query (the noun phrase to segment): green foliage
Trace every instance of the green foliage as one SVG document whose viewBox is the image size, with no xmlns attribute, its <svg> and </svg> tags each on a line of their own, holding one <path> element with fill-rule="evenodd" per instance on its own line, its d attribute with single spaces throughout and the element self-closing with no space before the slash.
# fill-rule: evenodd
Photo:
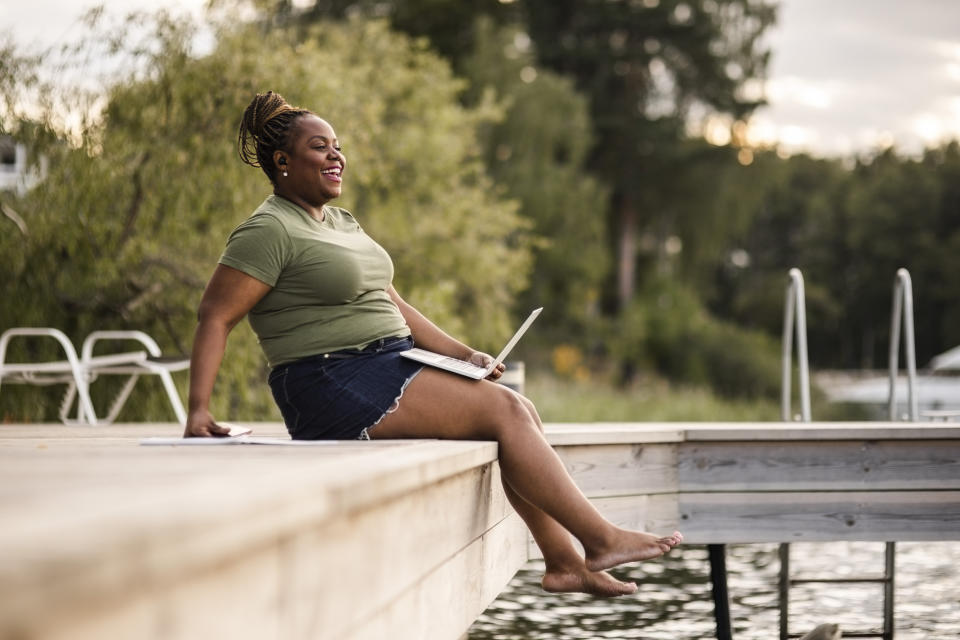
<svg viewBox="0 0 960 640">
<path fill-rule="evenodd" d="M 538 371 L 528 371 L 524 392 L 534 401 L 543 420 L 549 422 L 661 422 L 684 421 L 721 422 L 752 422 L 779 421 L 781 414 L 779 399 L 771 397 L 751 398 L 721 394 L 705 386 L 679 384 L 655 375 L 645 376 L 625 385 L 612 385 L 600 377 L 572 380 Z M 865 421 L 877 418 L 862 406 L 845 404 L 829 404 L 815 388 L 812 397 L 813 418 L 818 421 Z"/>
<path fill-rule="evenodd" d="M 575 91 L 571 81 L 547 70 L 536 68 L 528 37 L 515 27 L 496 28 L 490 20 L 479 20 L 474 37 L 475 50 L 461 61 L 462 74 L 470 81 L 467 103 L 479 103 L 493 95 L 504 104 L 504 118 L 487 126 L 481 135 L 489 174 L 500 189 L 520 203 L 520 214 L 531 221 L 539 241 L 534 249 L 534 263 L 529 286 L 516 304 L 522 311 L 545 304 L 550 310 L 537 334 L 557 332 L 569 333 L 587 324 L 596 313 L 600 292 L 609 267 L 605 223 L 608 195 L 600 183 L 590 175 L 587 159 L 593 140 L 587 100 Z"/>
<path fill-rule="evenodd" d="M 713 294 L 708 297 L 711 310 L 742 325 L 760 328 L 774 336 L 781 331 L 786 272 L 792 267 L 800 268 L 805 278 L 811 363 L 818 368 L 881 368 L 886 366 L 893 282 L 897 269 L 904 266 L 911 272 L 914 290 L 917 354 L 921 365 L 932 356 L 960 342 L 960 288 L 954 275 L 960 265 L 960 189 L 960 145 L 954 142 L 926 151 L 920 159 L 905 158 L 890 150 L 847 169 L 839 160 L 818 160 L 799 155 L 783 161 L 772 154 L 761 156 L 752 195 L 759 200 L 743 235 L 731 237 L 751 258 L 747 268 L 718 268 Z"/>
<path fill-rule="evenodd" d="M 848 244 L 856 253 L 856 263 L 851 270 L 851 278 L 856 284 L 857 306 L 844 305 L 848 321 L 873 339 L 861 345 L 863 362 L 885 363 L 889 331 L 892 283 L 897 269 L 903 266 L 910 271 L 914 282 L 915 310 L 918 357 L 925 360 L 960 340 L 956 325 L 943 326 L 943 316 L 957 318 L 960 311 L 960 288 L 956 280 L 956 242 L 960 228 L 960 211 L 942 195 L 955 190 L 960 174 L 956 142 L 939 151 L 930 151 L 924 160 L 905 159 L 888 152 L 856 168 L 851 175 L 848 196 L 844 204 L 849 221 Z"/>
<path fill-rule="evenodd" d="M 528 376 L 525 391 L 535 403 L 543 420 L 550 422 L 652 422 L 686 421 L 729 422 L 744 421 L 752 422 L 778 420 L 780 413 L 777 401 L 769 399 L 748 399 L 723 397 L 706 388 L 673 384 L 661 378 L 649 377 L 626 386 L 613 386 L 600 381 L 566 381 L 539 372 Z"/>
<path fill-rule="evenodd" d="M 273 15 L 286 16 L 300 22 L 310 22 L 318 20 L 363 16 L 370 18 L 387 18 L 394 29 L 418 38 L 426 38 L 433 49 L 456 64 L 460 56 L 474 49 L 474 21 L 480 16 L 493 18 L 499 23 L 511 20 L 520 14 L 520 7 L 516 3 L 497 0 L 395 0 L 318 0 L 298 11 L 291 6 L 290 0 L 253 0 Z M 301 7 L 308 3 L 300 2 Z"/>
<path fill-rule="evenodd" d="M 726 214 L 714 207 L 714 182 L 708 179 L 724 162 L 713 161 L 713 171 L 706 171 L 701 158 L 693 158 L 684 141 L 690 111 L 728 113 L 735 119 L 745 118 L 758 104 L 746 88 L 763 76 L 769 55 L 762 45 L 762 35 L 775 18 L 775 7 L 766 1 L 726 0 L 585 3 L 574 0 L 524 0 L 528 27 L 542 65 L 573 77 L 578 88 L 588 95 L 598 139 L 590 164 L 612 188 L 611 230 L 618 258 L 617 288 L 607 296 L 622 310 L 633 296 L 637 246 L 643 234 L 661 243 L 672 235 L 694 228 L 690 224 L 677 228 L 678 206 L 700 212 L 703 218 Z"/>
<path fill-rule="evenodd" d="M 762 333 L 743 329 L 713 317 L 703 307 L 699 297 L 694 291 L 673 281 L 661 278 L 642 290 L 626 312 L 622 314 L 611 331 L 611 349 L 625 374 L 625 382 L 630 382 L 638 370 L 650 368 L 681 384 L 707 386 L 723 396 L 774 399 L 779 391 L 780 379 L 779 351 L 776 342 Z"/>
<path fill-rule="evenodd" d="M 752 198 L 750 223 L 729 238 L 730 248 L 737 247 L 745 251 L 750 264 L 738 266 L 726 263 L 717 273 L 714 290 L 708 298 L 711 310 L 744 326 L 763 329 L 771 335 L 779 335 L 783 320 L 784 293 L 789 268 L 801 267 L 806 281 L 808 324 L 812 345 L 822 345 L 825 336 L 836 333 L 843 324 L 841 297 L 851 293 L 829 288 L 843 281 L 836 274 L 849 272 L 845 263 L 855 259 L 843 230 L 846 225 L 842 207 L 847 188 L 847 172 L 836 162 L 798 156 L 785 161 L 770 153 L 762 153 L 749 169 L 753 177 L 752 184 L 740 187 Z"/>
<path fill-rule="evenodd" d="M 114 31 L 101 27 L 75 55 L 80 56 L 107 42 L 124 66 L 98 96 L 104 108 L 67 135 L 53 111 L 29 114 L 7 112 L 4 125 L 44 158 L 47 168 L 44 181 L 20 199 L 4 193 L 3 201 L 21 213 L 29 232 L 19 235 L 4 217 L 0 245 L 7 273 L 0 295 L 13 303 L 0 308 L 0 326 L 58 326 L 77 341 L 94 328 L 128 328 L 147 330 L 166 351 L 189 352 L 197 303 L 230 230 L 245 218 L 270 191 L 266 177 L 235 158 L 236 125 L 253 93 L 271 89 L 329 119 L 341 137 L 348 157 L 344 199 L 336 203 L 354 211 L 366 230 L 394 255 L 399 292 L 449 330 L 485 349 L 503 340 L 510 330 L 507 307 L 527 281 L 529 235 L 513 203 L 502 198 L 484 173 L 476 131 L 498 113 L 487 104 L 464 109 L 458 98 L 463 86 L 447 65 L 421 43 L 391 32 L 382 22 L 321 23 L 299 32 L 277 29 L 264 33 L 254 26 L 220 24 L 212 52 L 198 57 L 189 50 L 194 25 L 158 14 L 138 17 Z M 213 411 L 219 416 L 251 419 L 277 416 L 264 381 L 264 362 L 246 323 L 233 332 L 215 392 Z M 6 404 L 4 411 L 19 419 L 51 418 L 51 414 Z M 156 401 L 144 399 L 129 417 L 155 417 Z M 0 79 L 0 88 L 18 89 L 17 74 Z M 83 104 L 92 95 L 76 88 L 76 103 Z M 145 33 L 142 40 L 133 40 L 128 33 Z"/>
</svg>

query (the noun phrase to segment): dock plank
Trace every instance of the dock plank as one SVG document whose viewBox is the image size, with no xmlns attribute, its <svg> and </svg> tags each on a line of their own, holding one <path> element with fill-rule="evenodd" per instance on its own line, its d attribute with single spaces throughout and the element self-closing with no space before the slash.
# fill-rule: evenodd
<svg viewBox="0 0 960 640">
<path fill-rule="evenodd" d="M 793 442 L 755 442 L 746 447 L 743 443 L 688 443 L 679 450 L 677 471 L 680 485 L 684 491 L 773 491 L 795 489 L 819 491 L 825 490 L 960 489 L 960 440 L 924 440 L 912 441 L 888 440 Z"/>
<path fill-rule="evenodd" d="M 771 492 L 749 493 L 686 493 L 679 496 L 680 526 L 688 543 L 742 543 L 820 541 L 945 541 L 960 539 L 960 491 L 868 491 L 864 492 Z"/>
<path fill-rule="evenodd" d="M 594 445 L 577 444 L 560 446 L 561 458 L 583 492 L 591 498 L 605 496 L 671 493 L 677 491 L 678 447 L 674 444 L 653 443 L 649 444 L 632 443 L 612 444 L 603 441 Z"/>
</svg>

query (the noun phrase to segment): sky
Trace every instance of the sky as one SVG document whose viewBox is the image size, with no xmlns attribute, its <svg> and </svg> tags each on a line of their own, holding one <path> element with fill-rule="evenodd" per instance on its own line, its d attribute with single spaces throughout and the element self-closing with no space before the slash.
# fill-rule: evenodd
<svg viewBox="0 0 960 640">
<path fill-rule="evenodd" d="M 912 154 L 946 139 L 960 138 L 960 0 L 781 0 L 778 23 L 766 36 L 773 53 L 764 90 L 769 105 L 756 111 L 748 127 L 747 140 L 757 144 L 774 144 L 787 153 L 806 152 L 821 156 L 847 156 L 872 153 L 892 145 L 899 151 Z M 76 18 L 84 8 L 98 3 L 81 0 L 33 0 L 16 3 L 5 0 L 0 5 L 0 30 L 11 31 L 18 42 L 45 46 L 79 34 Z M 151 9 L 161 5 L 157 0 L 108 0 L 104 2 L 110 12 L 121 14 L 134 9 Z M 205 0 L 162 0 L 163 7 L 199 12 Z"/>
<path fill-rule="evenodd" d="M 782 3 L 776 29 L 769 35 L 773 54 L 765 93 L 771 105 L 757 113 L 753 127 L 771 130 L 784 145 L 831 155 L 848 155 L 854 152 L 869 152 L 892 144 L 909 154 L 947 138 L 960 138 L 960 0 L 787 0 Z"/>
</svg>

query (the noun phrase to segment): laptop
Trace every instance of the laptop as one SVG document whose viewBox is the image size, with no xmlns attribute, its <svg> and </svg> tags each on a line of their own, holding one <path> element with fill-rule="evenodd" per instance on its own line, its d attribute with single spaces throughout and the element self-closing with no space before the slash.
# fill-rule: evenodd
<svg viewBox="0 0 960 640">
<path fill-rule="evenodd" d="M 401 352 L 401 356 L 438 368 L 477 380 L 485 378 L 491 374 L 510 352 L 544 308 L 540 307 L 532 312 L 498 355 L 488 367 L 482 367 L 469 362 L 417 348 Z"/>
</svg>

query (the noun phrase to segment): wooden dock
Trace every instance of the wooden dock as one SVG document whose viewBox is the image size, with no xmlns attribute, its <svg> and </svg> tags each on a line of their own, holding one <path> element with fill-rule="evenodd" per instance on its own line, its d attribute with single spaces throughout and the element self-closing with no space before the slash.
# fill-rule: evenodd
<svg viewBox="0 0 960 640">
<path fill-rule="evenodd" d="M 853 540 L 862 541 L 960 540 L 960 423 L 791 423 L 713 424 L 702 423 L 550 425 L 549 438 L 586 494 L 610 518 L 621 525 L 663 532 L 675 526 L 683 532 L 687 543 L 738 543 Z"/>
<path fill-rule="evenodd" d="M 315 446 L 138 446 L 142 436 L 180 435 L 175 425 L 121 425 L 110 427 L 0 426 L 0 640 L 202 639 L 309 639 L 459 638 L 526 560 L 526 531 L 502 495 L 494 443 L 421 441 L 340 443 Z M 283 434 L 280 425 L 256 425 L 257 434 Z"/>
<path fill-rule="evenodd" d="M 495 443 L 426 441 L 348 442 L 310 446 L 139 446 L 141 437 L 180 434 L 175 424 L 98 426 L 2 425 L 0 435 L 0 640 L 249 638 L 264 639 L 455 639 L 461 636 L 535 549 L 501 493 Z M 758 542 L 812 540 L 960 540 L 960 423 L 630 424 L 548 425 L 548 436 L 588 496 L 616 523 L 656 531 L 683 530 L 688 543 Z M 256 435 L 283 436 L 282 425 L 258 424 Z"/>
</svg>

